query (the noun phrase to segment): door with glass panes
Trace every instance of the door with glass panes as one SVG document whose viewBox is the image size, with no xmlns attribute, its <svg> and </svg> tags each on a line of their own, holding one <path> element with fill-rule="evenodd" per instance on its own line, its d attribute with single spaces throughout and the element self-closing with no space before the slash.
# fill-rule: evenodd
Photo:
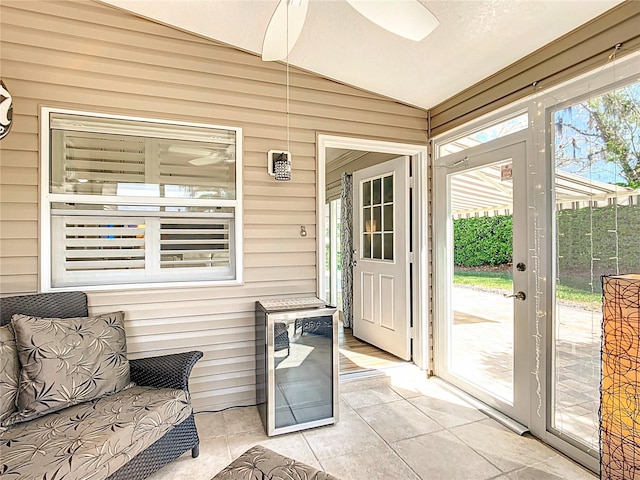
<svg viewBox="0 0 640 480">
<path fill-rule="evenodd" d="M 409 157 L 400 157 L 387 162 L 354 172 L 353 177 L 354 192 L 353 213 L 354 250 L 353 255 L 353 309 L 354 313 L 353 336 L 406 360 L 411 360 L 409 273 L 409 187 L 408 183 Z"/>
</svg>

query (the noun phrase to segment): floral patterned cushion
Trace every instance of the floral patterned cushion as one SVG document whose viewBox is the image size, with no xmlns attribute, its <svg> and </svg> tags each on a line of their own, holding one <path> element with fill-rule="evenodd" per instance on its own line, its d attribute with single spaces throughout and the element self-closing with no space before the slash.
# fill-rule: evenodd
<svg viewBox="0 0 640 480">
<path fill-rule="evenodd" d="M 12 414 L 16 411 L 16 398 L 18 390 L 19 375 L 20 369 L 17 351 L 14 331 L 12 325 L 10 324 L 0 327 L 0 422 Z"/>
<path fill-rule="evenodd" d="M 215 476 L 212 480 L 338 480 L 337 478 L 303 463 L 281 455 L 263 446 L 257 445 L 248 450 Z"/>
<path fill-rule="evenodd" d="M 7 479 L 40 480 L 46 479 L 85 480 L 98 480 L 107 478 L 136 455 L 160 438 L 173 427 L 188 418 L 192 411 L 187 391 L 136 386 L 120 392 L 54 412 L 26 423 L 18 423 L 0 433 L 0 476 Z"/>
<path fill-rule="evenodd" d="M 130 383 L 129 363 L 127 357 L 123 311 L 98 316 L 61 319 L 57 318 L 43 318 L 17 314 L 12 316 L 12 324 L 15 331 L 19 360 L 21 365 L 20 382 L 16 405 L 18 411 L 3 421 L 1 426 L 8 426 L 16 422 L 26 421 L 60 409 L 122 390 Z"/>
</svg>

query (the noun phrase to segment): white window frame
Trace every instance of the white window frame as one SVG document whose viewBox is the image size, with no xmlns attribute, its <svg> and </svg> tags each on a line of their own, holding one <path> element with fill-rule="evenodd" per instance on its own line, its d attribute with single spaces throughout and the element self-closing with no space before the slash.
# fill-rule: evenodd
<svg viewBox="0 0 640 480">
<path fill-rule="evenodd" d="M 40 257 L 39 262 L 40 292 L 76 290 L 80 289 L 88 291 L 97 290 L 146 289 L 153 288 L 177 288 L 181 287 L 239 285 L 243 284 L 243 187 L 242 173 L 243 137 L 241 128 L 191 122 L 173 121 L 133 116 L 108 114 L 51 107 L 40 107 L 40 210 L 39 247 Z M 235 254 L 230 260 L 235 267 L 235 278 L 219 280 L 189 280 L 166 282 L 127 283 L 54 287 L 52 283 L 52 269 L 53 259 L 51 254 L 52 244 L 52 203 L 61 201 L 69 195 L 50 194 L 51 140 L 51 114 L 64 114 L 118 120 L 136 121 L 166 125 L 230 130 L 235 132 L 236 142 L 235 185 L 235 200 L 223 199 L 215 201 L 217 206 L 234 208 L 234 245 Z M 181 199 L 177 202 L 171 198 L 166 199 L 133 197 L 118 197 L 116 202 L 142 206 L 154 206 L 178 203 L 181 206 L 211 206 L 209 201 L 198 199 Z M 87 196 L 77 195 L 74 200 L 81 203 Z"/>
</svg>

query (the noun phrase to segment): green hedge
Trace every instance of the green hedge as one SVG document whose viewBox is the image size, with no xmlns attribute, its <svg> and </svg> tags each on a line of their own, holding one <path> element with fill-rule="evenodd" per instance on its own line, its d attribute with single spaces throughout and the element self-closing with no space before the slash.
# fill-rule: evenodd
<svg viewBox="0 0 640 480">
<path fill-rule="evenodd" d="M 565 285 L 588 291 L 601 292 L 600 279 L 601 274 L 616 274 L 616 230 L 618 238 L 618 263 L 620 273 L 640 272 L 640 205 L 626 206 L 610 206 L 591 209 L 564 210 L 557 213 L 557 231 L 558 277 L 560 285 Z M 466 267 L 493 266 L 512 262 L 512 218 L 508 215 L 494 217 L 480 217 L 454 220 L 454 265 Z M 594 261 L 592 272 L 591 257 L 592 248 Z"/>
<path fill-rule="evenodd" d="M 454 220 L 454 264 L 458 266 L 474 267 L 486 265 L 494 266 L 512 262 L 512 216 L 495 216 L 493 217 L 477 217 Z"/>
<path fill-rule="evenodd" d="M 609 206 L 592 209 L 565 210 L 557 213 L 557 237 L 558 275 L 560 284 L 571 286 L 586 290 L 601 291 L 600 276 L 604 274 L 616 274 L 616 230 L 618 249 L 618 264 L 620 273 L 640 272 L 640 205 L 625 206 Z M 593 250 L 593 273 L 591 262 Z M 593 286 L 590 284 L 593 277 Z"/>
</svg>

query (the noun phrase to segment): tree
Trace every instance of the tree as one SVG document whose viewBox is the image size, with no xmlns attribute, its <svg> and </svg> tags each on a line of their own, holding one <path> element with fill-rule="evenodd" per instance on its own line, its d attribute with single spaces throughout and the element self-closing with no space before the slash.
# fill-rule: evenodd
<svg viewBox="0 0 640 480">
<path fill-rule="evenodd" d="M 606 165 L 615 165 L 617 171 L 610 179 L 603 180 L 633 188 L 640 188 L 640 82 L 632 84 L 567 107 L 555 113 L 554 118 L 556 138 L 556 166 L 571 172 L 582 173 L 588 169 L 592 171 L 601 167 L 605 169 Z"/>
</svg>

